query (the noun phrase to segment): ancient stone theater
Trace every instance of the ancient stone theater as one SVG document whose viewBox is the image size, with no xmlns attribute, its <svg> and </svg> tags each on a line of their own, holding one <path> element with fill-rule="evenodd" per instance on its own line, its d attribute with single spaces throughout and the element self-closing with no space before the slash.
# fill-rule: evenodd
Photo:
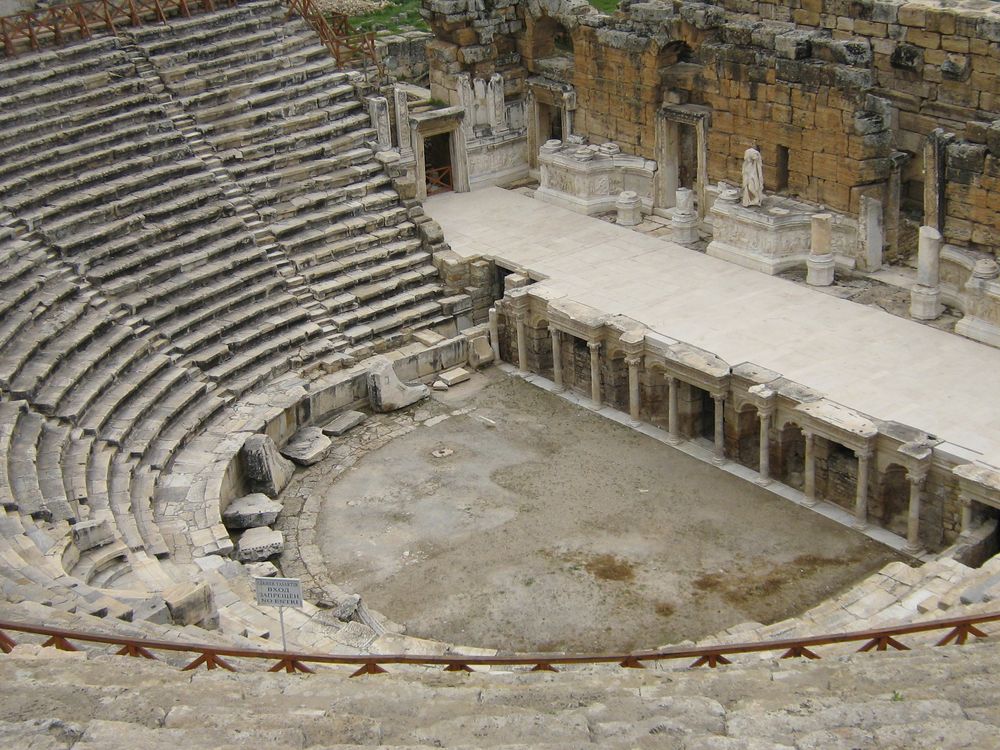
<svg viewBox="0 0 1000 750">
<path fill-rule="evenodd" d="M 1000 578 L 1000 6 L 991 0 L 624 0 L 610 11 L 581 0 L 421 0 L 424 26 L 359 33 L 348 6 L 311 0 L 0 0 L 0 620 L 0 746 L 15 748 L 441 747 L 572 748 L 996 748 L 1000 722 L 995 707 Z"/>
</svg>

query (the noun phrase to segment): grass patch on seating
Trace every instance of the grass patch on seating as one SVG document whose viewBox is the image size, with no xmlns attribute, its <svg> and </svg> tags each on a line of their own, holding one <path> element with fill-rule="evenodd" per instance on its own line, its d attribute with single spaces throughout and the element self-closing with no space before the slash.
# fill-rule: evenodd
<svg viewBox="0 0 1000 750">
<path fill-rule="evenodd" d="M 590 4 L 603 13 L 608 14 L 613 14 L 618 10 L 619 0 L 589 0 Z"/>
<path fill-rule="evenodd" d="M 370 31 L 375 32 L 383 30 L 394 32 L 400 31 L 402 27 L 411 27 L 421 30 L 428 30 L 428 26 L 419 13 L 421 4 L 420 0 L 394 0 L 381 9 L 369 14 L 351 17 L 350 21 L 352 29 L 359 31 Z"/>
</svg>

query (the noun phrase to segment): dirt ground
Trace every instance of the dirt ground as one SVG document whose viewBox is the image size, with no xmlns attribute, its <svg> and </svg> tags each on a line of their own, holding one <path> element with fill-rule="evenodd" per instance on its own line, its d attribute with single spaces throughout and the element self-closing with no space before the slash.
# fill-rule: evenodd
<svg viewBox="0 0 1000 750">
<path fill-rule="evenodd" d="M 318 519 L 317 533 L 332 579 L 363 596 L 370 606 L 406 626 L 408 634 L 466 645 L 525 651 L 632 649 L 694 639 L 749 619 L 767 623 L 795 615 L 898 557 L 892 551 L 860 535 L 656 441 L 494 369 L 410 409 L 419 427 L 367 455 L 330 485 Z"/>
</svg>

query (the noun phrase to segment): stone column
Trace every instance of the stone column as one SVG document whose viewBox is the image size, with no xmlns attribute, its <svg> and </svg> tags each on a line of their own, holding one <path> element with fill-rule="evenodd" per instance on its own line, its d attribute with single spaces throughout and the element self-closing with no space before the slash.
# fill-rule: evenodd
<svg viewBox="0 0 1000 750">
<path fill-rule="evenodd" d="M 921 547 L 919 540 L 919 519 L 923 488 L 927 473 L 926 468 L 922 467 L 908 472 L 910 487 L 907 526 L 907 542 L 904 548 L 905 552 L 916 555 L 920 551 Z"/>
<path fill-rule="evenodd" d="M 938 230 L 929 226 L 921 226 L 919 231 L 917 283 L 911 288 L 911 298 L 910 313 L 913 318 L 919 320 L 932 320 L 938 318 L 942 309 L 939 303 L 939 268 L 942 237 Z"/>
<path fill-rule="evenodd" d="M 811 241 L 810 254 L 807 260 L 807 284 L 817 286 L 828 286 L 833 284 L 834 278 L 834 257 L 832 251 L 832 214 L 814 214 L 811 218 Z"/>
<path fill-rule="evenodd" d="M 615 204 L 617 213 L 616 223 L 621 226 L 636 226 L 642 222 L 641 205 L 641 201 L 638 195 L 635 191 L 622 191 L 619 195 Z"/>
<path fill-rule="evenodd" d="M 394 87 L 393 91 L 397 137 L 401 159 L 407 162 L 411 161 L 414 156 L 409 121 L 409 108 L 408 99 L 405 91 L 398 87 Z"/>
<path fill-rule="evenodd" d="M 494 133 L 505 132 L 508 128 L 504 92 L 504 83 L 502 75 L 494 72 L 487 83 L 487 95 L 488 119 Z"/>
<path fill-rule="evenodd" d="M 516 329 L 516 334 L 518 354 L 518 367 L 521 372 L 528 372 L 527 359 L 527 350 L 525 324 L 524 313 L 515 313 Z"/>
<path fill-rule="evenodd" d="M 694 194 L 689 188 L 679 188 L 675 194 L 675 206 L 671 221 L 672 234 L 670 239 L 680 244 L 692 244 L 698 241 L 699 237 L 698 231 L 699 219 L 694 207 Z"/>
<path fill-rule="evenodd" d="M 770 435 L 770 424 L 772 415 L 772 411 L 768 409 L 758 409 L 760 423 L 759 442 L 759 476 L 756 482 L 763 486 L 770 484 L 771 480 L 770 476 L 769 461 L 770 447 L 769 443 Z"/>
<path fill-rule="evenodd" d="M 811 431 L 803 430 L 804 442 L 804 493 L 805 497 L 804 504 L 809 507 L 815 506 L 817 502 L 815 488 L 815 436 Z"/>
<path fill-rule="evenodd" d="M 496 307 L 489 307 L 488 316 L 488 326 L 490 341 L 494 356 L 494 361 L 498 363 L 501 361 L 500 354 L 498 324 L 498 313 Z"/>
<path fill-rule="evenodd" d="M 669 435 L 668 442 L 674 445 L 680 444 L 681 440 L 679 432 L 679 409 L 678 400 L 679 382 L 677 378 L 672 376 L 668 376 L 668 433 Z"/>
<path fill-rule="evenodd" d="M 392 141 L 389 114 L 388 100 L 385 97 L 379 96 L 368 99 L 368 109 L 372 127 L 375 129 L 377 141 L 376 150 L 381 151 L 392 149 Z"/>
<path fill-rule="evenodd" d="M 600 342 L 588 342 L 587 346 L 590 351 L 591 389 L 591 397 L 594 409 L 599 409 L 602 403 L 601 392 L 600 357 L 600 350 L 601 346 Z"/>
<path fill-rule="evenodd" d="M 712 398 L 714 402 L 714 453 L 713 462 L 718 465 L 724 463 L 725 459 L 724 430 L 724 416 L 725 394 L 713 394 Z"/>
<path fill-rule="evenodd" d="M 642 359 L 641 356 L 628 356 L 625 360 L 628 367 L 629 389 L 629 410 L 631 421 L 633 426 L 638 426 L 640 422 L 640 400 L 639 367 Z"/>
<path fill-rule="evenodd" d="M 858 460 L 858 470 L 857 477 L 854 528 L 863 529 L 867 527 L 868 486 L 870 467 L 870 462 L 873 452 L 871 446 L 866 446 L 862 449 L 856 450 L 855 454 Z"/>
<path fill-rule="evenodd" d="M 959 500 L 961 507 L 961 528 L 960 530 L 961 536 L 966 537 L 970 535 L 972 530 L 973 514 L 973 501 L 971 497 L 963 493 L 959 495 Z"/>
<path fill-rule="evenodd" d="M 556 392 L 562 392 L 564 389 L 561 355 L 561 331 L 555 328 L 550 326 L 550 330 L 552 345 L 553 367 L 553 376 Z"/>
</svg>

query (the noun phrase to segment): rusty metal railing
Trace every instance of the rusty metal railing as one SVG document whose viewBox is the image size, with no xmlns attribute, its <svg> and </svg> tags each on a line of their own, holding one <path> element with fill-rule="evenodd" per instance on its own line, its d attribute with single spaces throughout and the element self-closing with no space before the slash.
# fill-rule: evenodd
<svg viewBox="0 0 1000 750">
<path fill-rule="evenodd" d="M 385 72 L 375 46 L 374 34 L 368 33 L 354 34 L 350 26 L 347 17 L 342 14 L 332 14 L 329 19 L 323 13 L 311 0 L 288 0 L 289 7 L 288 16 L 298 14 L 310 24 L 341 67 L 346 67 L 353 63 L 364 63 L 368 61 L 377 69 L 379 76 L 384 76 Z"/>
<path fill-rule="evenodd" d="M 964 645 L 970 637 L 981 638 L 989 637 L 978 625 L 1000 621 L 1000 612 L 843 633 L 763 641 L 602 654 L 527 654 L 487 656 L 459 655 L 343 655 L 231 648 L 212 645 L 181 643 L 96 634 L 0 620 L 0 651 L 9 654 L 17 643 L 8 633 L 16 632 L 47 636 L 43 645 L 70 651 L 79 650 L 72 642 L 103 644 L 120 647 L 117 655 L 154 659 L 157 651 L 189 653 L 196 656 L 181 669 L 190 670 L 203 666 L 209 669 L 237 670 L 226 659 L 247 659 L 273 662 L 266 671 L 314 673 L 309 664 L 345 665 L 358 667 L 351 676 L 385 673 L 387 665 L 440 666 L 451 672 L 471 672 L 474 668 L 491 666 L 530 667 L 530 671 L 558 672 L 557 665 L 615 664 L 624 668 L 644 668 L 646 663 L 674 660 L 692 660 L 688 667 L 708 666 L 712 668 L 731 663 L 728 657 L 739 654 L 780 652 L 780 659 L 798 658 L 820 659 L 821 646 L 860 642 L 859 652 L 911 649 L 899 639 L 907 635 L 937 631 L 947 631 L 934 646 Z"/>
<path fill-rule="evenodd" d="M 24 12 L 0 18 L 0 37 L 6 57 L 12 57 L 23 51 L 40 49 L 46 46 L 58 46 L 70 40 L 90 38 L 94 33 L 105 32 L 117 35 L 119 26 L 140 26 L 146 23 L 163 23 L 173 17 L 190 17 L 193 13 L 214 11 L 218 6 L 234 7 L 238 0 L 85 0 L 55 5 L 41 10 Z M 289 17 L 299 14 L 312 26 L 341 67 L 357 62 L 370 61 L 377 69 L 380 76 L 385 74 L 379 59 L 372 34 L 353 34 L 346 16 L 337 13 L 328 21 L 310 0 L 289 0 Z"/>
<path fill-rule="evenodd" d="M 89 38 L 98 31 L 116 34 L 120 26 L 139 26 L 147 22 L 164 22 L 171 17 L 190 17 L 193 13 L 214 11 L 218 5 L 235 6 L 237 0 L 167 0 L 87 0 L 83 2 L 59 4 L 41 10 L 24 12 L 0 18 L 0 35 L 6 56 L 11 57 L 26 49 L 38 50 L 47 45 L 57 46 L 74 38 Z"/>
<path fill-rule="evenodd" d="M 441 167 L 425 169 L 426 187 L 427 195 L 429 196 L 453 190 L 452 170 L 452 166 L 443 166 Z"/>
</svg>

